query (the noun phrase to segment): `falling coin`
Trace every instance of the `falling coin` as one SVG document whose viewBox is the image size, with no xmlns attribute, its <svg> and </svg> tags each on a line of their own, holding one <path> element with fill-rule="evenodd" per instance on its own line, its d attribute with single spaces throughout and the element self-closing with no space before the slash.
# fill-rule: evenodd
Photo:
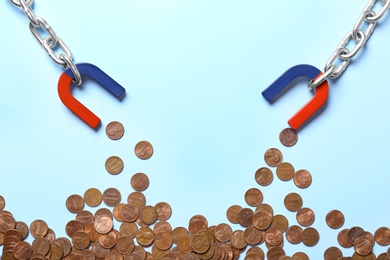
<svg viewBox="0 0 390 260">
<path fill-rule="evenodd" d="M 297 143 L 298 139 L 298 135 L 296 131 L 294 129 L 290 128 L 285 128 L 280 132 L 279 139 L 282 144 L 287 147 L 289 147 L 293 146 Z"/>
<path fill-rule="evenodd" d="M 344 222 L 344 217 L 343 213 L 338 210 L 331 210 L 326 216 L 326 222 L 329 227 L 335 229 L 337 229 L 343 226 Z"/>
<path fill-rule="evenodd" d="M 137 143 L 134 149 L 136 156 L 140 159 L 144 160 L 148 159 L 152 156 L 153 152 L 153 146 L 147 141 L 141 141 Z"/>
<path fill-rule="evenodd" d="M 115 121 L 111 122 L 106 126 L 106 134 L 110 139 L 114 140 L 118 140 L 123 137 L 124 133 L 124 129 L 123 125 L 119 122 Z"/>
<path fill-rule="evenodd" d="M 108 158 L 105 163 L 105 167 L 107 171 L 108 172 L 113 175 L 116 175 L 122 172 L 124 167 L 124 164 L 121 158 L 117 156 L 112 156 Z"/>
<path fill-rule="evenodd" d="M 283 158 L 281 151 L 276 148 L 271 148 L 267 150 L 264 155 L 264 159 L 267 164 L 272 167 L 276 167 L 277 166 L 282 162 Z"/>
</svg>

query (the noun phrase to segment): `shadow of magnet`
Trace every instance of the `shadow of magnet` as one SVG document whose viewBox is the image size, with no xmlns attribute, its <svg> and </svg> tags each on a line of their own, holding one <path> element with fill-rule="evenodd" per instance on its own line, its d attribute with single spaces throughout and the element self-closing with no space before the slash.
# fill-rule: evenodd
<svg viewBox="0 0 390 260">
<path fill-rule="evenodd" d="M 295 79 L 302 76 L 308 77 L 311 81 L 322 75 L 322 72 L 314 66 L 303 64 L 305 65 L 298 65 L 293 67 L 288 70 L 266 89 L 262 93 L 265 99 L 271 104 L 284 89 Z M 328 83 L 329 82 L 325 81 L 316 88 L 313 98 L 308 102 L 296 113 L 288 120 L 288 123 L 292 128 L 296 130 L 310 118 L 326 101 L 328 94 Z"/>
<path fill-rule="evenodd" d="M 61 74 L 59 79 L 58 86 L 58 90 L 59 96 L 64 105 L 69 109 L 88 125 L 92 128 L 96 129 L 100 126 L 101 120 L 95 114 L 73 97 L 71 90 L 72 81 L 74 77 L 72 72 L 69 68 Z M 88 63 L 80 63 L 75 65 L 79 71 L 81 76 L 88 76 L 94 80 L 119 100 L 123 99 L 125 95 L 125 89 L 113 79 L 100 69 L 96 66 Z"/>
</svg>

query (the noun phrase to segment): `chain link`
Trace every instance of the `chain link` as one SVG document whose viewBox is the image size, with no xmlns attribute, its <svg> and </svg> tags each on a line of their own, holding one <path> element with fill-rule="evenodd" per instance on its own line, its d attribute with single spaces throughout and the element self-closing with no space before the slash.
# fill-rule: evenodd
<svg viewBox="0 0 390 260">
<path fill-rule="evenodd" d="M 42 17 L 36 16 L 32 8 L 33 0 L 10 0 L 10 2 L 16 6 L 21 8 L 30 21 L 29 27 L 31 32 L 36 39 L 39 43 L 45 50 L 48 54 L 51 59 L 56 63 L 62 66 L 65 70 L 70 68 L 73 73 L 74 77 L 73 82 L 78 85 L 82 83 L 80 74 L 73 60 L 72 54 L 70 50 L 62 40 L 57 36 L 55 32 L 51 27 Z M 48 34 L 45 38 L 38 30 L 41 29 Z M 57 57 L 54 50 L 58 49 L 62 51 Z"/>
<path fill-rule="evenodd" d="M 308 88 L 312 90 L 318 87 L 318 86 L 329 78 L 334 79 L 338 78 L 346 69 L 350 63 L 351 59 L 363 48 L 372 34 L 378 22 L 389 9 L 390 5 L 390 0 L 370 0 L 357 20 L 352 30 L 346 34 L 326 63 L 323 75 L 314 80 L 310 81 Z M 381 9 L 377 12 L 373 11 L 374 6 L 378 3 L 382 4 Z M 356 44 L 351 51 L 347 46 L 350 43 Z M 336 65 L 337 61 L 339 65 Z"/>
</svg>

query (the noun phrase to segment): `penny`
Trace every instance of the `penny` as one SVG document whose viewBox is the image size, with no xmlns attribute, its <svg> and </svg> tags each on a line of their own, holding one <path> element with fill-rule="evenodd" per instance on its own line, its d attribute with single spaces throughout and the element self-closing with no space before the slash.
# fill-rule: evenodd
<svg viewBox="0 0 390 260">
<path fill-rule="evenodd" d="M 301 209 L 303 202 L 302 198 L 299 194 L 295 193 L 290 193 L 285 197 L 284 202 L 284 204 L 287 210 L 292 211 L 290 212 L 295 212 Z"/>
<path fill-rule="evenodd" d="M 264 251 L 259 247 L 253 247 L 249 249 L 248 250 L 246 254 L 248 255 L 249 254 L 254 254 L 258 256 L 263 260 L 265 256 Z"/>
<path fill-rule="evenodd" d="M 123 258 L 122 254 L 116 251 L 111 251 L 105 256 L 105 260 L 123 260 Z"/>
<path fill-rule="evenodd" d="M 348 239 L 348 237 L 349 229 L 344 229 L 340 231 L 337 237 L 338 242 L 340 245 L 341 246 L 345 248 L 349 248 L 353 246 L 353 245 Z"/>
<path fill-rule="evenodd" d="M 26 239 L 29 233 L 29 228 L 26 223 L 25 223 L 21 221 L 16 221 L 15 224 L 15 229 L 19 231 L 23 238 L 24 239 Z"/>
<path fill-rule="evenodd" d="M 76 220 L 80 222 L 85 226 L 89 224 L 94 222 L 94 218 L 93 214 L 89 211 L 85 210 L 81 211 L 76 215 Z"/>
<path fill-rule="evenodd" d="M 140 192 L 133 192 L 131 193 L 130 193 L 127 199 L 127 203 L 136 206 L 138 208 L 144 207 L 146 204 L 146 198 L 144 194 Z"/>
<path fill-rule="evenodd" d="M 29 243 L 20 241 L 22 242 L 20 242 L 16 243 L 13 251 L 14 253 L 15 258 L 19 260 L 24 260 L 28 259 L 31 255 L 33 251 L 32 247 Z"/>
<path fill-rule="evenodd" d="M 183 260 L 198 260 L 200 259 L 196 254 L 192 253 L 188 253 L 184 255 L 182 259 Z"/>
<path fill-rule="evenodd" d="M 247 227 L 244 232 L 244 239 L 247 244 L 252 245 L 256 245 L 260 243 L 261 240 L 262 242 L 263 236 L 263 232 L 253 226 L 249 226 L 251 227 Z"/>
<path fill-rule="evenodd" d="M 287 218 L 285 216 L 278 214 L 280 215 L 275 215 L 272 222 L 271 227 L 277 227 L 280 231 L 281 229 L 282 233 L 286 231 L 289 225 Z"/>
<path fill-rule="evenodd" d="M 75 248 L 80 250 L 85 249 L 88 247 L 89 247 L 90 243 L 91 242 L 90 237 L 86 232 L 82 231 L 77 231 L 73 234 L 72 239 L 73 246 L 75 247 Z"/>
<path fill-rule="evenodd" d="M 271 248 L 270 248 L 267 253 L 267 259 L 270 260 L 278 260 L 282 257 L 286 255 L 284 249 L 278 246 L 276 246 Z"/>
<path fill-rule="evenodd" d="M 374 235 L 375 240 L 379 245 L 384 246 L 390 245 L 390 229 L 386 227 L 382 227 L 378 229 L 377 229 Z"/>
<path fill-rule="evenodd" d="M 230 238 L 232 234 L 232 229 L 228 224 L 222 223 L 218 225 L 217 225 L 214 230 L 214 235 L 217 240 L 221 242 L 227 242 Z"/>
<path fill-rule="evenodd" d="M 303 189 L 308 187 L 311 185 L 312 181 L 312 177 L 309 171 L 301 169 L 301 170 L 296 171 L 295 175 L 294 173 L 293 181 L 295 185 L 299 188 Z"/>
<path fill-rule="evenodd" d="M 362 256 L 358 254 L 355 252 L 352 256 L 352 258 L 350 259 L 357 260 L 377 260 L 377 259 L 374 253 L 370 253 L 370 254 L 366 256 Z"/>
<path fill-rule="evenodd" d="M 5 201 L 4 197 L 0 195 L 0 211 L 2 211 L 5 207 Z"/>
<path fill-rule="evenodd" d="M 258 184 L 262 186 L 267 186 L 272 183 L 274 177 L 272 172 L 269 168 L 265 167 L 261 167 L 263 168 L 259 168 L 255 173 L 255 179 Z"/>
<path fill-rule="evenodd" d="M 109 253 L 110 249 L 109 249 L 102 247 L 98 241 L 97 241 L 92 244 L 91 250 L 94 254 L 96 258 L 103 258 L 103 260 L 108 253 Z"/>
<path fill-rule="evenodd" d="M 294 225 L 293 225 L 289 227 L 286 232 L 286 239 L 292 244 L 299 244 L 301 241 L 302 243 L 302 236 L 303 230 L 300 226 Z"/>
<path fill-rule="evenodd" d="M 69 196 L 66 201 L 66 208 L 67 208 L 69 212 L 73 213 L 77 213 L 83 210 L 84 208 L 84 199 L 79 195 L 76 194 Z"/>
<path fill-rule="evenodd" d="M 7 215 L 3 215 L 1 216 L 0 217 L 0 232 L 3 233 L 7 232 L 8 230 L 12 230 L 16 226 L 16 222 L 13 216 Z"/>
<path fill-rule="evenodd" d="M 138 230 L 136 237 L 137 242 L 142 246 L 148 246 L 152 244 L 154 240 L 154 234 L 153 230 L 148 227 L 143 227 Z"/>
<path fill-rule="evenodd" d="M 101 208 L 97 210 L 94 215 L 95 218 L 101 215 L 104 215 L 112 219 L 113 219 L 113 214 L 109 209 L 105 208 Z"/>
<path fill-rule="evenodd" d="M 116 243 L 116 247 L 115 245 L 116 250 L 122 254 L 130 254 L 134 249 L 135 245 L 132 237 L 124 235 L 120 237 L 119 237 Z"/>
<path fill-rule="evenodd" d="M 146 174 L 142 173 L 135 173 L 131 178 L 130 183 L 133 189 L 137 191 L 142 191 L 146 190 L 149 185 L 149 179 Z"/>
<path fill-rule="evenodd" d="M 114 247 L 118 239 L 116 234 L 113 230 L 105 234 L 100 235 L 98 241 L 100 245 L 104 248 L 105 248 L 109 249 Z"/>
<path fill-rule="evenodd" d="M 109 206 L 113 207 L 120 203 L 121 199 L 121 193 L 115 188 L 107 188 L 103 193 L 103 200 L 106 205 Z"/>
<path fill-rule="evenodd" d="M 202 253 L 198 253 L 198 257 L 203 260 L 210 259 L 211 259 L 211 258 L 214 254 L 215 249 L 213 248 L 215 248 L 213 244 L 210 244 L 210 245 L 206 252 Z"/>
<path fill-rule="evenodd" d="M 355 227 L 351 227 L 353 228 L 349 229 L 348 235 L 348 239 L 351 244 L 354 244 L 356 239 L 364 235 L 364 231 L 361 227 L 357 227 L 357 226 Z"/>
<path fill-rule="evenodd" d="M 154 207 L 152 206 L 146 206 L 142 208 L 141 208 L 139 212 L 139 217 L 142 222 L 148 225 L 150 225 L 156 222 L 158 218 L 158 214 Z"/>
<path fill-rule="evenodd" d="M 164 202 L 159 202 L 153 207 L 156 209 L 158 216 L 158 220 L 163 221 L 167 220 L 171 217 L 172 213 L 172 209 L 170 205 L 168 203 Z"/>
<path fill-rule="evenodd" d="M 140 260 L 142 260 L 146 258 L 146 253 L 143 247 L 139 246 L 135 246 L 132 254 L 133 254 L 139 257 Z M 136 259 L 135 257 L 134 259 Z"/>
<path fill-rule="evenodd" d="M 114 140 L 118 140 L 123 137 L 124 133 L 124 129 L 123 125 L 119 122 L 115 121 L 111 121 L 106 127 L 106 134 L 110 139 Z"/>
<path fill-rule="evenodd" d="M 298 139 L 298 135 L 296 131 L 292 128 L 286 128 L 282 130 L 279 135 L 279 139 L 282 144 L 287 147 L 291 147 L 295 145 L 297 143 Z"/>
<path fill-rule="evenodd" d="M 70 237 L 73 237 L 73 234 L 76 232 L 84 229 L 84 225 L 80 222 L 76 220 L 72 220 L 68 222 L 65 227 L 66 234 Z"/>
<path fill-rule="evenodd" d="M 297 213 L 296 218 L 298 223 L 302 226 L 309 226 L 313 224 L 315 219 L 315 217 L 314 213 L 311 209 L 307 208 L 301 208 Z"/>
<path fill-rule="evenodd" d="M 269 204 L 264 203 L 260 204 L 260 205 L 256 207 L 255 212 L 256 213 L 260 211 L 265 211 L 269 212 L 273 217 L 274 213 L 273 209 Z"/>
<path fill-rule="evenodd" d="M 169 222 L 165 221 L 159 221 L 158 223 L 157 221 L 153 227 L 153 231 L 156 235 L 160 233 L 167 233 L 171 235 L 172 231 L 172 227 Z"/>
<path fill-rule="evenodd" d="M 210 242 L 208 238 L 202 235 L 195 235 L 191 237 L 190 241 L 190 245 L 193 251 L 197 253 L 205 253 L 210 247 Z"/>
<path fill-rule="evenodd" d="M 291 259 L 294 260 L 309 260 L 309 257 L 303 252 L 298 252 L 294 254 Z"/>
<path fill-rule="evenodd" d="M 62 259 L 63 255 L 64 255 L 64 251 L 62 247 L 59 243 L 55 242 L 53 242 L 50 247 L 51 259 L 54 260 L 58 260 Z"/>
<path fill-rule="evenodd" d="M 177 244 L 177 243 L 181 236 L 187 235 L 188 236 L 189 234 L 188 230 L 186 228 L 182 227 L 177 227 L 173 229 L 171 235 L 174 243 Z"/>
<path fill-rule="evenodd" d="M 226 213 L 226 216 L 229 221 L 234 224 L 238 224 L 238 219 L 237 221 L 238 213 L 242 208 L 241 206 L 237 205 L 233 205 L 229 207 Z"/>
<path fill-rule="evenodd" d="M 257 206 L 261 204 L 263 200 L 263 195 L 261 191 L 259 189 L 255 188 L 251 188 L 246 192 L 244 197 L 246 202 L 249 206 Z"/>
<path fill-rule="evenodd" d="M 104 215 L 100 215 L 96 217 L 94 223 L 95 230 L 100 234 L 106 234 L 112 230 L 113 225 L 112 220 L 109 216 Z"/>
<path fill-rule="evenodd" d="M 192 250 L 190 243 L 191 239 L 191 236 L 187 235 L 189 234 L 184 234 L 179 237 L 176 242 L 179 251 L 186 254 L 186 253 L 190 253 Z"/>
<path fill-rule="evenodd" d="M 254 214 L 253 210 L 249 208 L 244 208 L 239 211 L 237 218 L 238 223 L 242 226 L 245 227 L 251 226 L 253 224 L 252 219 L 252 218 Z"/>
<path fill-rule="evenodd" d="M 105 167 L 108 173 L 113 174 L 111 175 L 116 175 L 122 172 L 124 167 L 124 164 L 122 159 L 118 156 L 111 156 L 106 160 L 105 165 Z"/>
<path fill-rule="evenodd" d="M 35 238 L 42 238 L 47 234 L 48 230 L 48 225 L 43 220 L 37 219 L 39 220 L 34 220 L 30 225 L 30 234 Z"/>
<path fill-rule="evenodd" d="M 47 240 L 51 243 L 53 243 L 55 239 L 55 234 L 53 230 L 49 228 L 48 227 L 48 231 L 47 233 L 43 238 Z"/>
<path fill-rule="evenodd" d="M 339 248 L 335 247 L 331 247 L 327 249 L 326 249 L 324 253 L 324 260 L 337 260 L 343 256 L 342 252 Z"/>
<path fill-rule="evenodd" d="M 245 260 L 264 260 L 264 257 L 262 257 L 254 253 L 249 253 L 248 255 L 247 253 L 244 259 Z M 279 260 L 281 259 L 280 257 Z"/>
<path fill-rule="evenodd" d="M 63 257 L 69 256 L 68 255 L 71 251 L 71 243 L 69 239 L 64 237 L 58 237 L 60 238 L 56 238 L 54 243 L 56 243 L 60 245 L 63 251 Z"/>
<path fill-rule="evenodd" d="M 37 253 L 41 253 L 41 254 L 45 255 L 49 252 L 50 248 L 50 242 L 47 240 L 43 238 L 36 238 L 32 243 L 32 251 Z"/>
<path fill-rule="evenodd" d="M 271 148 L 267 150 L 264 155 L 264 159 L 267 164 L 268 165 L 272 167 L 276 167 L 277 166 L 282 162 L 283 158 L 282 153 L 276 148 Z"/>
<path fill-rule="evenodd" d="M 294 177 L 295 171 L 294 167 L 289 163 L 287 162 L 283 162 L 279 164 L 276 169 L 276 174 L 279 178 L 279 179 L 283 181 L 287 181 L 291 180 Z"/>
<path fill-rule="evenodd" d="M 207 229 L 208 225 L 208 221 L 207 220 L 204 216 L 200 215 L 194 215 L 189 221 L 189 227 L 188 229 L 190 234 L 193 235 L 198 233 L 202 230 L 203 230 Z"/>
<path fill-rule="evenodd" d="M 84 230 L 89 236 L 91 241 L 93 242 L 97 240 L 98 240 L 100 234 L 96 231 L 94 227 L 94 223 L 90 223 L 85 226 Z"/>
<path fill-rule="evenodd" d="M 207 237 L 209 239 L 210 243 L 212 243 L 216 242 L 216 239 L 214 234 L 215 228 L 211 230 L 209 229 L 200 231 L 199 234 L 203 235 Z"/>
<path fill-rule="evenodd" d="M 343 213 L 338 210 L 331 210 L 326 216 L 326 222 L 327 224 L 330 228 L 337 229 L 343 226 L 344 222 L 344 217 Z"/>
<path fill-rule="evenodd" d="M 100 205 L 102 201 L 102 194 L 99 189 L 93 188 L 89 188 L 91 189 L 86 190 L 84 194 L 84 200 L 87 205 L 91 207 L 96 207 Z"/>
<path fill-rule="evenodd" d="M 159 232 L 161 233 L 156 234 L 154 238 L 154 244 L 158 249 L 162 250 L 166 250 L 170 249 L 173 243 L 173 240 L 170 234 L 163 232 Z"/>
<path fill-rule="evenodd" d="M 273 217 L 269 212 L 265 211 L 260 211 L 256 213 L 255 213 L 252 218 L 252 222 L 255 227 L 260 230 L 265 230 L 270 227 L 270 226 L 273 221 Z"/>
<path fill-rule="evenodd" d="M 124 220 L 122 216 L 122 208 L 127 204 L 121 203 L 120 203 L 116 205 L 113 210 L 113 215 L 114 219 L 120 222 L 124 222 Z"/>
<path fill-rule="evenodd" d="M 319 240 L 319 234 L 317 230 L 314 228 L 311 227 L 304 229 L 302 233 L 302 241 L 306 246 L 310 246 L 311 247 L 317 244 Z"/>
<path fill-rule="evenodd" d="M 138 226 L 134 223 L 126 223 L 126 222 L 121 224 L 119 230 L 121 235 L 124 236 L 126 236 L 125 235 L 130 237 L 133 238 L 135 237 L 137 232 L 138 232 Z"/>
<path fill-rule="evenodd" d="M 283 235 L 281 231 L 277 228 L 275 227 L 271 227 L 267 229 L 265 233 L 265 239 L 266 243 L 270 245 L 271 246 L 276 246 L 281 244 L 283 239 Z"/>
<path fill-rule="evenodd" d="M 139 159 L 145 160 L 148 159 L 152 156 L 153 152 L 153 146 L 147 141 L 141 141 L 137 143 L 134 149 L 134 151 L 136 155 Z"/>
<path fill-rule="evenodd" d="M 364 236 L 360 236 L 362 237 L 359 237 L 355 240 L 354 245 L 355 252 L 360 255 L 365 256 L 369 255 L 372 251 L 374 245 L 370 240 L 370 239 Z"/>
<path fill-rule="evenodd" d="M 237 230 L 232 233 L 230 238 L 230 242 L 232 246 L 238 249 L 242 249 L 246 247 L 247 245 L 246 241 L 244 239 L 244 231 L 240 230 Z"/>
<path fill-rule="evenodd" d="M 135 222 L 139 216 L 139 209 L 133 205 L 131 204 L 123 204 L 123 205 L 120 212 L 122 220 L 128 222 Z"/>
</svg>

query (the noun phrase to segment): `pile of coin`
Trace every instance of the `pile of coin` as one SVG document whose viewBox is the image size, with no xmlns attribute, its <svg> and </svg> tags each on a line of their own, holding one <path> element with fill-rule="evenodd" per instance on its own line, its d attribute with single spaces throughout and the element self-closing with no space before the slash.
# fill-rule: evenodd
<svg viewBox="0 0 390 260">
<path fill-rule="evenodd" d="M 296 213 L 297 225 L 290 225 L 287 217 L 274 213 L 272 206 L 264 202 L 264 193 L 258 188 L 249 188 L 244 195 L 246 206 L 232 205 L 226 211 L 227 220 L 234 224 L 238 224 L 243 228 L 235 230 L 227 223 L 209 225 L 208 221 L 203 215 L 195 215 L 189 220 L 188 227 L 172 227 L 168 221 L 172 214 L 172 209 L 168 203 L 160 202 L 155 205 L 149 205 L 143 192 L 149 187 L 149 177 L 143 173 L 136 173 L 130 179 L 130 184 L 134 191 L 127 195 L 126 203 L 122 203 L 122 193 L 112 186 L 102 192 L 96 188 L 88 188 L 83 195 L 73 194 L 68 197 L 65 204 L 69 212 L 75 214 L 75 218 L 65 225 L 65 230 L 68 237 L 57 237 L 43 220 L 35 220 L 29 226 L 24 222 L 16 221 L 11 213 L 5 210 L 5 199 L 0 195 L 0 243 L 3 247 L 1 259 L 82 259 L 131 259 L 135 260 L 154 259 L 173 259 L 196 260 L 216 259 L 221 260 L 239 259 L 241 254 L 247 260 L 267 259 L 272 260 L 304 260 L 310 257 L 303 252 L 298 252 L 288 257 L 283 248 L 285 242 L 296 244 L 302 243 L 307 246 L 315 246 L 320 238 L 319 232 L 311 226 L 315 221 L 315 214 L 309 207 L 303 207 L 303 198 L 297 193 L 290 193 L 285 196 L 284 203 L 287 210 Z M 363 259 L 390 260 L 390 249 L 376 258 L 372 251 L 375 243 L 384 246 L 390 245 L 390 228 L 380 227 L 373 235 L 359 227 L 340 230 L 337 238 L 341 247 L 348 248 L 353 247 L 355 252 L 352 257 L 344 257 L 340 249 L 336 247 L 330 247 L 324 253 L 324 260 Z M 259 168 L 254 175 L 256 183 L 260 186 L 270 185 L 274 179 L 273 167 L 278 178 L 283 181 L 293 181 L 297 187 L 303 189 L 309 187 L 312 181 L 312 177 L 309 171 L 302 169 L 296 171 L 291 163 L 284 162 L 282 152 L 275 148 L 269 148 L 264 155 L 264 161 L 269 166 Z M 344 224 L 344 214 L 338 210 L 332 210 L 327 215 L 325 221 L 331 229 L 340 229 Z M 135 147 L 134 152 L 139 159 L 146 160 L 153 155 L 153 147 L 148 141 L 141 141 Z M 121 174 L 124 165 L 122 159 L 115 155 L 106 160 L 105 168 L 111 174 Z M 118 140 L 123 136 L 124 128 L 118 121 L 107 125 L 106 133 L 111 140 Z M 295 145 L 297 138 L 290 129 L 279 136 L 287 146 Z M 96 208 L 104 203 L 107 207 L 100 207 L 93 213 L 85 209 L 86 205 L 91 208 Z M 29 234 L 35 239 L 31 244 L 25 241 Z M 267 248 L 266 254 L 262 248 L 262 244 Z"/>
</svg>

